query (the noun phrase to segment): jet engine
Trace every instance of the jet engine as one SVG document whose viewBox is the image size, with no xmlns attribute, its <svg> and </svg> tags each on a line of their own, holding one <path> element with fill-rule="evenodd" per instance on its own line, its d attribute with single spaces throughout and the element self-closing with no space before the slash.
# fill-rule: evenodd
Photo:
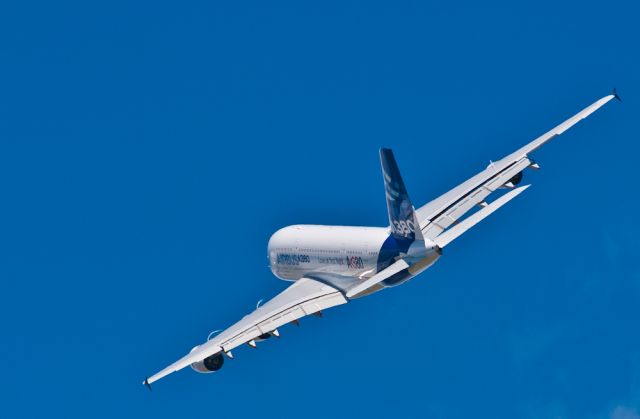
<svg viewBox="0 0 640 419">
<path fill-rule="evenodd" d="M 199 373 L 211 373 L 219 370 L 223 366 L 224 362 L 224 358 L 223 353 L 219 352 L 204 359 L 204 360 L 191 364 L 191 368 L 195 371 Z"/>
<path fill-rule="evenodd" d="M 510 179 L 502 186 L 499 188 L 504 189 L 512 189 L 522 181 L 523 177 L 523 172 L 519 172 Z"/>
<path fill-rule="evenodd" d="M 522 181 L 523 177 L 523 172 L 521 171 L 512 177 L 509 181 L 510 182 L 514 185 L 517 185 Z"/>
</svg>

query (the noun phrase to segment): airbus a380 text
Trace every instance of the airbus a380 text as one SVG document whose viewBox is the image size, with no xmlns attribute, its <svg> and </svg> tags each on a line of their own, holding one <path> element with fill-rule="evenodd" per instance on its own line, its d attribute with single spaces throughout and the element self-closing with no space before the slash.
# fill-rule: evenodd
<svg viewBox="0 0 640 419">
<path fill-rule="evenodd" d="M 280 335 L 279 328 L 289 323 L 297 324 L 299 318 L 309 315 L 320 315 L 321 311 L 405 282 L 424 271 L 439 259 L 444 248 L 470 228 L 527 189 L 530 185 L 520 186 L 524 170 L 540 168 L 529 155 L 543 145 L 618 96 L 615 91 L 611 94 L 600 99 L 550 131 L 500 160 L 491 163 L 486 169 L 432 201 L 416 209 L 410 200 L 392 150 L 383 148 L 380 152 L 389 223 L 389 227 L 352 227 L 342 226 L 296 225 L 280 229 L 269 239 L 268 254 L 271 270 L 278 278 L 295 282 L 282 292 L 233 325 L 194 348 L 185 356 L 144 381 L 147 386 L 171 373 L 189 366 L 199 373 L 213 373 L 223 366 L 225 358 L 233 358 L 232 351 L 240 345 L 256 346 L 258 342 Z M 486 199 L 493 194 L 500 195 L 489 203 Z"/>
</svg>

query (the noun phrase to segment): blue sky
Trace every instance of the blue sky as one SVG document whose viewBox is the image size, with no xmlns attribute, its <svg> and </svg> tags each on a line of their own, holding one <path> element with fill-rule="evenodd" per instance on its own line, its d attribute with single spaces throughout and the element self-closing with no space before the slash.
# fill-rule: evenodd
<svg viewBox="0 0 640 419">
<path fill-rule="evenodd" d="M 637 17 L 640 10 L 630 1 L 542 1 L 528 2 L 317 2 L 225 2 L 16 2 L 0 6 L 0 319 L 1 330 L 0 416 L 7 418 L 59 417 L 344 417 L 637 418 L 640 410 L 640 288 L 637 167 L 640 78 Z M 616 85 L 625 102 L 610 104 L 534 155 L 544 169 L 524 176 L 534 186 L 451 246 L 434 267 L 410 283 L 328 311 L 323 319 L 304 319 L 301 328 L 283 328 L 281 340 L 235 352 L 236 359 L 212 377 L 183 371 L 158 383 L 150 395 L 140 384 L 141 380 L 181 356 L 213 330 L 226 327 L 285 287 L 267 268 L 266 245 L 271 232 L 292 223 L 385 225 L 386 212 L 377 151 L 380 146 L 393 147 L 414 204 L 425 203 L 609 92 Z"/>
</svg>

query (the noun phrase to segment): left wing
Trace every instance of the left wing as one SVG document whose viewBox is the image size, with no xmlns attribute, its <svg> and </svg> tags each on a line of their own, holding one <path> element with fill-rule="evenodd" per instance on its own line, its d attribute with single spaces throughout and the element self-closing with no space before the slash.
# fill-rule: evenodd
<svg viewBox="0 0 640 419">
<path fill-rule="evenodd" d="M 299 279 L 278 295 L 230 327 L 201 345 L 196 347 L 188 354 L 144 381 L 147 386 L 171 373 L 182 369 L 194 363 L 199 363 L 212 355 L 221 354 L 231 357 L 231 350 L 245 343 L 255 347 L 255 341 L 271 335 L 279 336 L 277 328 L 288 323 L 296 323 L 298 319 L 311 314 L 318 314 L 321 310 L 346 303 L 353 297 L 372 285 L 367 280 L 365 288 L 358 286 L 363 283 L 357 278 L 345 277 L 317 274 L 311 278 L 307 277 Z M 372 277 L 377 282 L 383 281 L 409 266 L 402 260 L 389 266 Z"/>
<path fill-rule="evenodd" d="M 203 344 L 197 347 L 184 357 L 147 379 L 143 384 L 149 385 L 171 373 L 216 354 L 221 352 L 228 354 L 233 349 L 245 343 L 249 343 L 260 336 L 274 332 L 279 327 L 310 314 L 316 314 L 321 310 L 348 302 L 340 290 L 331 286 L 309 278 L 301 278 L 271 300 L 254 311 L 232 326 Z"/>
</svg>

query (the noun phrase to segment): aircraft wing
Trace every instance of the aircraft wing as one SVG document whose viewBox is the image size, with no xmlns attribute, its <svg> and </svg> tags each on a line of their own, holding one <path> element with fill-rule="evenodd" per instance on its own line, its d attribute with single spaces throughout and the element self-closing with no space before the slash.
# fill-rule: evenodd
<svg viewBox="0 0 640 419">
<path fill-rule="evenodd" d="M 174 363 L 147 379 L 143 384 L 149 385 L 169 374 L 220 352 L 228 353 L 233 349 L 243 344 L 248 343 L 262 335 L 271 333 L 279 327 L 310 314 L 316 314 L 321 310 L 348 302 L 341 291 L 331 286 L 309 278 L 301 278 L 275 297 L 230 327 L 201 345 L 195 348 L 188 354 Z"/>
<path fill-rule="evenodd" d="M 528 155 L 552 139 L 561 134 L 571 127 L 597 110 L 611 100 L 618 97 L 614 89 L 612 94 L 605 96 L 554 128 L 523 147 L 496 162 L 492 162 L 486 169 L 439 197 L 416 210 L 416 215 L 425 238 L 434 239 L 457 222 L 469 211 L 477 205 L 486 206 L 485 199 L 496 190 L 507 185 L 513 189 L 514 185 L 509 184 L 510 180 L 528 167 L 539 168 Z"/>
</svg>

